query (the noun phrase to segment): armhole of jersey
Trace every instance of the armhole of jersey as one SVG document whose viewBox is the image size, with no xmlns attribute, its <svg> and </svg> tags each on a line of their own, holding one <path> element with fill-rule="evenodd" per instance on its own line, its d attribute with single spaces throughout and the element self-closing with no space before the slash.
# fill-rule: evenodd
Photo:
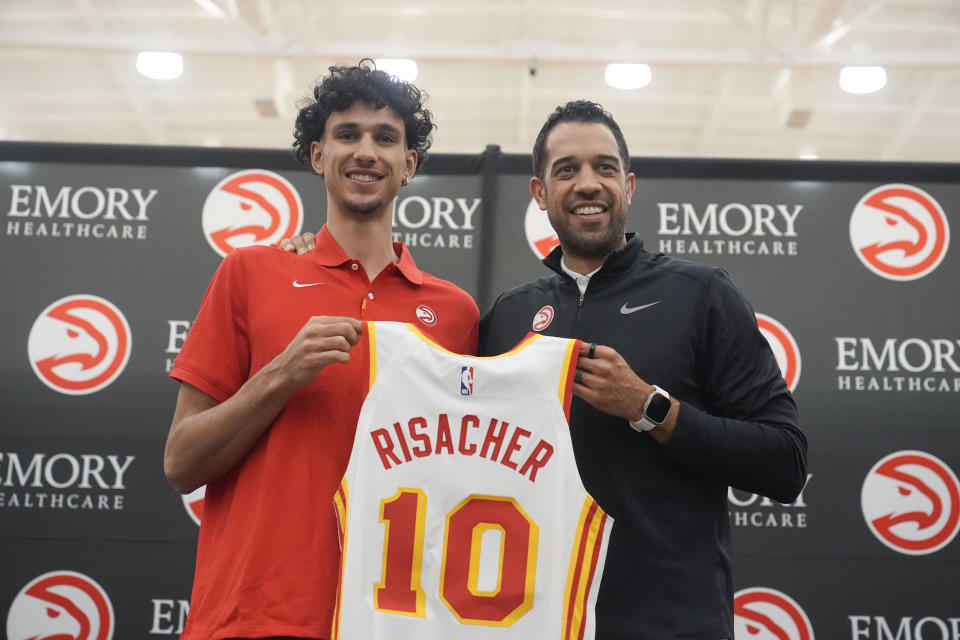
<svg viewBox="0 0 960 640">
<path fill-rule="evenodd" d="M 558 396 L 562 404 L 564 415 L 568 423 L 570 419 L 570 408 L 572 397 L 572 389 L 580 350 L 581 340 L 569 340 L 566 348 L 558 392 Z"/>
<path fill-rule="evenodd" d="M 340 640 L 341 603 L 341 594 L 343 590 L 344 572 L 344 564 L 346 555 L 347 533 L 349 501 L 349 489 L 345 477 L 334 496 L 334 504 L 341 550 L 338 572 L 338 587 L 335 599 L 333 621 L 331 632 L 331 640 Z"/>
</svg>

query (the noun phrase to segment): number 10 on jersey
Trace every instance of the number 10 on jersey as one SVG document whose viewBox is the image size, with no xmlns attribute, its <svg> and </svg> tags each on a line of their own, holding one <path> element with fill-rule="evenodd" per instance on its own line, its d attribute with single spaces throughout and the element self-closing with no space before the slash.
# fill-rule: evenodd
<svg viewBox="0 0 960 640">
<path fill-rule="evenodd" d="M 511 626 L 533 606 L 539 528 L 513 498 L 471 494 L 446 514 L 438 596 L 460 623 L 478 625 Z M 394 496 L 381 500 L 380 520 L 385 526 L 381 583 L 374 584 L 374 606 L 380 612 L 419 617 L 427 615 L 422 573 L 427 496 L 421 488 L 400 488 Z M 486 536 L 487 542 L 499 536 L 499 563 L 494 588 L 483 589 L 480 584 L 481 562 L 485 533 L 495 531 L 500 535 Z"/>
</svg>

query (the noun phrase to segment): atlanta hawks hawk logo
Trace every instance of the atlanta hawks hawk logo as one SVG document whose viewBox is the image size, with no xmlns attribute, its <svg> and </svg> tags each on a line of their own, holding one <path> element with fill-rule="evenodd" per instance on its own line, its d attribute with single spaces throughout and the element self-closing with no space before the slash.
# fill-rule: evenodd
<svg viewBox="0 0 960 640">
<path fill-rule="evenodd" d="M 941 206 L 931 195 L 916 187 L 904 184 L 890 184 L 876 188 L 865 195 L 855 207 L 850 220 L 850 240 L 858 258 L 871 271 L 886 279 L 904 281 L 918 279 L 931 273 L 943 260 L 949 244 L 949 228 L 946 216 Z"/>
<path fill-rule="evenodd" d="M 37 577 L 25 586 L 14 598 L 7 619 L 7 640 L 111 640 L 114 628 L 114 614 L 111 602 L 102 587 L 89 577 L 72 571 L 54 571 Z"/>
<path fill-rule="evenodd" d="M 290 182 L 278 174 L 263 170 L 246 170 L 229 175 L 214 187 L 205 201 L 202 212 L 202 228 L 207 241 L 218 254 L 225 256 L 236 248 L 253 244 L 270 244 L 299 233 L 303 222 L 303 207 L 299 194 Z"/>
<path fill-rule="evenodd" d="M 909 555 L 921 555 L 933 553 L 951 542 L 960 528 L 960 483 L 954 473 L 944 462 L 929 454 L 919 451 L 901 451 L 882 458 L 870 471 L 864 481 L 861 494 L 861 506 L 865 520 L 872 533 L 886 546 L 898 552 Z"/>
<path fill-rule="evenodd" d="M 770 346 L 780 369 L 790 391 L 795 391 L 800 378 L 801 364 L 800 351 L 794 338 L 787 328 L 777 320 L 764 314 L 756 313 L 758 327 Z"/>
<path fill-rule="evenodd" d="M 546 305 L 541 308 L 535 315 L 531 326 L 534 331 L 539 332 L 547 328 L 552 322 L 555 312 L 552 306 Z"/>
<path fill-rule="evenodd" d="M 182 501 L 185 509 L 189 517 L 194 521 L 197 526 L 200 526 L 202 520 L 203 508 L 205 497 L 205 492 L 206 484 L 189 493 L 182 495 Z"/>
<path fill-rule="evenodd" d="M 119 309 L 109 301 L 93 295 L 72 295 L 56 301 L 43 310 L 34 323 L 29 334 L 27 349 L 31 365 L 38 378 L 49 387 L 61 393 L 72 395 L 83 395 L 98 391 L 109 385 L 121 374 L 129 359 L 132 345 L 131 331 L 126 319 Z"/>
<path fill-rule="evenodd" d="M 525 234 L 530 248 L 534 255 L 539 259 L 545 258 L 561 242 L 549 222 L 546 212 L 541 210 L 535 199 L 531 199 L 525 214 L 524 225 Z"/>
<path fill-rule="evenodd" d="M 798 603 L 784 593 L 768 588 L 756 587 L 739 591 L 734 595 L 735 633 L 735 640 L 814 640 L 814 633 L 808 617 Z"/>
</svg>

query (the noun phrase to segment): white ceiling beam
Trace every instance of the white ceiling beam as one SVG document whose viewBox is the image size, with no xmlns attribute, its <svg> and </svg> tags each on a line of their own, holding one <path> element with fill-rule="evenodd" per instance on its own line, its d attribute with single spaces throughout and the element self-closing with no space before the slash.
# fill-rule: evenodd
<svg viewBox="0 0 960 640">
<path fill-rule="evenodd" d="M 927 110 L 939 88 L 939 80 L 937 75 L 933 74 L 926 82 L 905 114 L 897 129 L 895 136 L 886 144 L 881 156 L 885 160 L 891 160 L 899 157 L 908 141 L 914 138 L 918 125 L 927 114 Z"/>
<path fill-rule="evenodd" d="M 519 70 L 520 75 L 519 90 L 519 106 L 517 118 L 516 144 L 525 144 L 529 136 L 529 122 L 531 117 L 533 80 L 535 75 L 539 72 L 539 60 L 535 57 L 531 57 L 527 62 L 526 67 Z M 527 34 L 535 33 L 536 20 L 537 0 L 524 0 L 523 7 L 523 23 L 522 33 Z"/>
<path fill-rule="evenodd" d="M 216 3 L 215 0 L 194 0 L 195 4 L 211 16 L 218 19 L 225 19 L 227 16 L 227 12 Z"/>
<path fill-rule="evenodd" d="M 805 31 L 800 40 L 800 45 L 803 47 L 811 45 L 832 29 L 839 20 L 841 12 L 846 0 L 819 0 L 808 23 Z"/>
<path fill-rule="evenodd" d="M 129 76 L 129 71 L 121 66 L 115 56 L 105 55 L 102 62 L 106 65 L 117 84 L 120 93 L 135 115 L 138 122 L 148 137 L 149 141 L 154 144 L 165 144 L 166 138 L 144 102 L 133 88 Z M 103 22 L 102 12 L 93 6 L 93 0 L 74 0 L 75 5 L 79 11 L 83 20 L 91 30 L 102 32 L 111 32 L 110 27 Z"/>
<path fill-rule="evenodd" d="M 769 13 L 769 5 L 767 0 L 761 0 L 761 4 L 752 3 L 748 6 L 746 14 L 739 13 L 734 8 L 719 4 L 716 8 L 728 18 L 730 24 L 740 29 L 756 41 L 755 51 L 762 57 L 768 52 L 772 52 L 781 58 L 787 57 L 786 52 L 771 42 L 768 37 Z"/>
<path fill-rule="evenodd" d="M 737 72 L 733 70 L 724 70 L 719 92 L 711 99 L 710 111 L 704 122 L 699 134 L 696 151 L 698 155 L 705 155 L 712 147 L 713 135 L 721 121 L 721 112 L 728 105 L 727 100 L 732 92 L 733 81 Z"/>
<path fill-rule="evenodd" d="M 845 37 L 855 28 L 860 25 L 875 14 L 887 4 L 890 0 L 878 0 L 865 7 L 852 17 L 846 20 L 839 20 L 835 21 L 833 28 L 828 31 L 814 41 L 811 46 L 815 49 L 823 51 L 828 51 L 838 42 Z"/>
<path fill-rule="evenodd" d="M 643 60 L 650 64 L 673 66 L 732 66 L 757 68 L 806 67 L 832 67 L 861 64 L 892 66 L 957 67 L 960 63 L 960 48 L 922 49 L 864 52 L 821 53 L 808 51 L 791 52 L 784 58 L 758 59 L 754 51 L 740 50 L 655 49 L 629 46 L 578 46 L 565 42 L 528 41 L 486 45 L 454 44 L 430 44 L 422 42 L 386 42 L 328 41 L 313 43 L 309 46 L 251 41 L 243 38 L 214 40 L 208 38 L 162 37 L 151 34 L 114 34 L 0 29 L 0 49 L 84 52 L 97 53 L 120 52 L 137 52 L 146 48 L 177 51 L 183 54 L 301 58 L 333 58 L 402 55 L 424 61 L 517 62 L 525 64 L 533 57 L 543 63 L 566 64 L 601 63 L 624 58 Z"/>
</svg>

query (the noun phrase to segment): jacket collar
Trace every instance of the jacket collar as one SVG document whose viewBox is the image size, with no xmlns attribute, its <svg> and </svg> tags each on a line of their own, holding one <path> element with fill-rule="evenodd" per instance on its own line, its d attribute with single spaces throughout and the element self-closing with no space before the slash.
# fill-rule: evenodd
<svg viewBox="0 0 960 640">
<path fill-rule="evenodd" d="M 631 267 L 642 254 L 646 254 L 642 241 L 634 232 L 626 233 L 626 244 L 608 256 L 601 268 L 594 274 L 593 278 L 602 278 L 606 276 L 616 275 L 628 271 Z M 562 246 L 558 245 L 547 257 L 542 260 L 543 264 L 564 278 L 570 278 L 561 267 Z"/>
</svg>

